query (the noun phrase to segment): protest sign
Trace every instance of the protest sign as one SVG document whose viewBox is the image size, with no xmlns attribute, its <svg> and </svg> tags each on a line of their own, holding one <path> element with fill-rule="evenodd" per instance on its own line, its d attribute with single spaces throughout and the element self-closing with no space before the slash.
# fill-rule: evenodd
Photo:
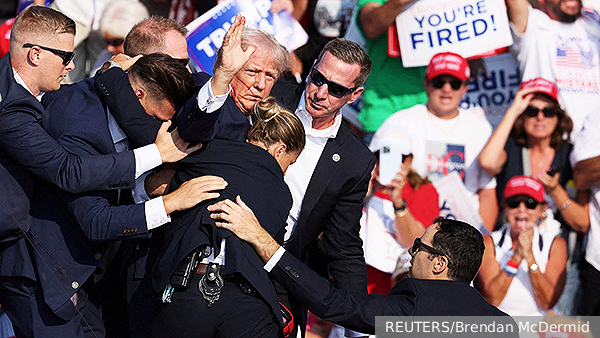
<svg viewBox="0 0 600 338">
<path fill-rule="evenodd" d="M 483 234 L 488 234 L 489 232 L 485 227 L 478 212 L 474 210 L 471 203 L 465 186 L 457 171 L 453 171 L 433 183 L 439 195 L 440 215 L 441 216 L 466 222 L 472 225 L 476 228 Z"/>
<path fill-rule="evenodd" d="M 485 74 L 480 73 L 477 78 L 470 78 L 469 88 L 461 103 L 461 107 L 465 109 L 480 107 L 484 109 L 486 117 L 490 123 L 495 128 L 499 124 L 508 108 L 512 103 L 515 93 L 519 90 L 520 78 L 518 67 L 510 53 L 503 53 L 483 59 L 486 71 Z"/>
<path fill-rule="evenodd" d="M 403 65 L 407 67 L 426 66 L 433 55 L 442 52 L 450 51 L 461 55 L 466 58 L 482 54 L 511 45 L 512 41 L 504 0 L 419 0 L 408 6 L 396 19 L 396 24 L 400 46 Z"/>
<path fill-rule="evenodd" d="M 202 71 L 212 74 L 212 69 L 216 53 L 222 44 L 223 38 L 234 20 L 236 15 L 240 13 L 246 17 L 246 27 L 259 28 L 274 36 L 283 46 L 292 51 L 306 43 L 308 36 L 301 26 L 287 10 L 274 14 L 270 12 L 271 0 L 231 0 L 222 2 L 192 22 L 187 27 L 189 31 L 187 38 L 189 55 L 196 65 L 200 67 Z"/>
</svg>

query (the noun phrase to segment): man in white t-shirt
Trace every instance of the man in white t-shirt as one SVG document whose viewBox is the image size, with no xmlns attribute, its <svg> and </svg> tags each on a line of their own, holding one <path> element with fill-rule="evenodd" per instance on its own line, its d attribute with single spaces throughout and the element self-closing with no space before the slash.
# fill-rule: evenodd
<svg viewBox="0 0 600 338">
<path fill-rule="evenodd" d="M 527 0 L 507 0 L 506 4 L 512 29 L 514 42 L 511 51 L 519 66 L 523 81 L 540 77 L 556 82 L 559 92 L 559 100 L 574 122 L 572 137 L 576 136 L 582 126 L 586 116 L 600 105 L 600 18 L 595 11 L 582 7 L 581 0 L 540 0 L 543 11 L 531 8 Z"/>
<path fill-rule="evenodd" d="M 476 108 L 467 110 L 459 109 L 459 103 L 468 90 L 467 81 L 471 73 L 467 61 L 456 53 L 440 53 L 433 57 L 427 69 L 424 84 L 428 97 L 427 103 L 418 105 L 396 112 L 384 122 L 375 134 L 372 142 L 399 127 L 408 131 L 414 155 L 413 168 L 423 176 L 427 176 L 433 182 L 453 172 L 457 172 L 465 186 L 470 204 L 479 214 L 486 228 L 492 231 L 499 211 L 495 195 L 496 181 L 482 171 L 476 160 L 481 150 L 491 135 L 492 129 L 481 108 Z M 442 215 L 455 215 L 453 211 L 454 201 L 440 197 L 440 206 Z"/>
</svg>

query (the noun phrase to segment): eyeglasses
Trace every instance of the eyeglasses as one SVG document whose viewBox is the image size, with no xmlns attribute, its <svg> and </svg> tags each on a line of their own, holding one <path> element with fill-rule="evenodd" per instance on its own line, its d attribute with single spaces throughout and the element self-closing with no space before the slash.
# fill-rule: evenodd
<svg viewBox="0 0 600 338">
<path fill-rule="evenodd" d="M 73 52 L 69 52 L 52 48 L 39 45 L 35 45 L 30 43 L 23 44 L 23 48 L 29 48 L 37 46 L 41 49 L 49 51 L 58 56 L 62 58 L 63 62 L 63 65 L 66 66 L 72 61 L 75 55 L 75 53 Z"/>
<path fill-rule="evenodd" d="M 352 88 L 348 88 L 336 83 L 329 80 L 313 66 L 310 73 L 310 77 L 312 81 L 315 85 L 319 87 L 324 84 L 328 84 L 328 93 L 335 97 L 340 98 L 348 93 L 354 90 L 361 86 L 357 86 Z"/>
<path fill-rule="evenodd" d="M 548 118 L 550 118 L 554 117 L 558 114 L 558 110 L 554 107 L 548 106 L 542 109 L 540 109 L 536 106 L 530 105 L 525 109 L 524 114 L 525 116 L 529 117 L 533 117 L 537 116 L 540 110 L 542 111 L 544 116 Z"/>
<path fill-rule="evenodd" d="M 421 247 L 428 251 L 429 253 L 441 256 L 448 258 L 449 257 L 448 256 L 439 250 L 436 249 L 428 245 L 423 243 L 420 238 L 415 238 L 413 245 L 409 250 L 409 255 L 413 256 L 418 252 Z M 449 259 L 448 260 L 448 268 L 451 268 L 451 265 Z"/>
<path fill-rule="evenodd" d="M 430 81 L 435 89 L 441 89 L 446 83 L 450 83 L 451 87 L 454 91 L 458 90 L 465 82 L 453 77 L 447 77 L 439 76 L 434 78 Z"/>
<path fill-rule="evenodd" d="M 113 47 L 117 47 L 123 44 L 124 43 L 124 39 L 118 38 L 120 39 L 106 40 L 105 40 L 107 44 L 113 46 Z"/>
<path fill-rule="evenodd" d="M 175 58 L 173 59 L 181 63 L 183 66 L 187 66 L 189 62 L 189 58 Z"/>
<path fill-rule="evenodd" d="M 508 207 L 514 209 L 514 208 L 518 208 L 522 201 L 523 202 L 524 202 L 526 207 L 533 210 L 534 209 L 538 206 L 539 202 L 530 197 L 524 196 L 514 196 L 506 199 L 506 203 Z"/>
</svg>

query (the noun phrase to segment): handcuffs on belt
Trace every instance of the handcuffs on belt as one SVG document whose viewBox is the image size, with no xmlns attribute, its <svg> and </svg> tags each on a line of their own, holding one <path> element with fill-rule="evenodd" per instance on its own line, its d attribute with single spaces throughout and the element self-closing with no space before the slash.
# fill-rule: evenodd
<svg viewBox="0 0 600 338">
<path fill-rule="evenodd" d="M 206 247 L 204 246 L 199 248 L 183 259 L 178 265 L 171 277 L 170 283 L 166 286 L 162 296 L 162 303 L 171 303 L 173 292 L 177 289 L 185 289 L 190 286 L 191 276 L 195 273 L 201 261 L 209 255 L 206 251 Z M 198 284 L 198 288 L 203 297 L 208 303 L 209 308 L 220 298 L 220 294 L 224 284 L 224 280 L 219 273 L 219 264 L 215 263 L 209 263 L 205 272 Z"/>
</svg>

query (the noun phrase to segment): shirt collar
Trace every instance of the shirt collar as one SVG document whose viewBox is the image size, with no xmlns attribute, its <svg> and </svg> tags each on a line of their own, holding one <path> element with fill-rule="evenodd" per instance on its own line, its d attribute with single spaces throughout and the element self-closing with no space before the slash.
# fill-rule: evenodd
<svg viewBox="0 0 600 338">
<path fill-rule="evenodd" d="M 14 68 L 12 68 L 14 78 L 16 82 L 17 83 L 23 87 L 29 92 L 33 95 L 34 95 L 37 100 L 41 102 L 41 100 L 45 92 L 41 92 L 36 96 L 35 96 Z"/>
<path fill-rule="evenodd" d="M 321 130 L 313 129 L 312 126 L 312 117 L 306 109 L 305 92 L 303 92 L 297 109 L 296 114 L 301 121 L 304 127 L 306 135 L 308 136 L 324 138 L 334 138 L 336 137 L 342 122 L 342 115 L 339 111 L 335 116 L 333 125 L 325 129 Z"/>
</svg>

